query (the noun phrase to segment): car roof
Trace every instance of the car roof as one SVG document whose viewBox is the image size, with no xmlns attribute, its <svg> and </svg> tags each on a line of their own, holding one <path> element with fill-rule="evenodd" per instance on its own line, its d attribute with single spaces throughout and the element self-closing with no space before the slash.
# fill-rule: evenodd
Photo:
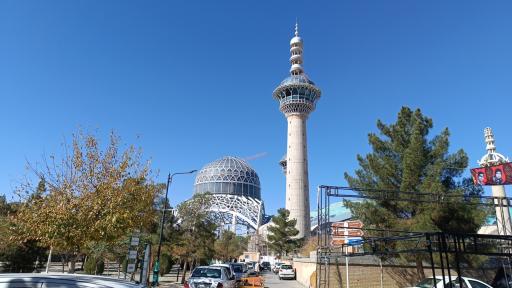
<svg viewBox="0 0 512 288">
<path fill-rule="evenodd" d="M 209 266 L 214 267 L 225 267 L 229 268 L 231 267 L 230 264 L 213 264 Z"/>
<path fill-rule="evenodd" d="M 222 268 L 226 268 L 227 267 L 217 266 L 199 266 L 197 267 L 193 270 L 198 269 L 209 269 L 222 270 Z"/>
<path fill-rule="evenodd" d="M 10 283 L 22 281 L 25 282 L 64 282 L 71 281 L 71 282 L 96 285 L 104 287 L 111 287 L 115 288 L 128 287 L 143 287 L 139 285 L 134 283 L 119 279 L 102 276 L 89 275 L 79 274 L 73 274 L 53 273 L 49 274 L 29 273 L 12 273 L 10 274 L 0 274 L 0 283 Z"/>
<path fill-rule="evenodd" d="M 451 276 L 451 278 L 447 276 L 445 276 L 444 279 L 446 280 L 450 279 L 451 280 L 455 280 L 459 278 L 456 276 Z M 481 280 L 476 279 L 462 276 L 462 278 L 468 280 L 472 280 L 482 282 Z M 443 279 L 443 276 L 436 276 L 435 278 L 440 280 Z M 426 277 L 429 278 L 434 278 L 432 277 Z"/>
</svg>

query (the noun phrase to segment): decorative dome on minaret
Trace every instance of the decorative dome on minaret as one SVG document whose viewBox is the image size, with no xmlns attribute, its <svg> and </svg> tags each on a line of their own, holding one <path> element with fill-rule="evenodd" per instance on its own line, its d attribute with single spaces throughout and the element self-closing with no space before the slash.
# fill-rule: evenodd
<svg viewBox="0 0 512 288">
<path fill-rule="evenodd" d="M 496 149 L 494 135 L 491 128 L 489 127 L 484 129 L 484 135 L 486 144 L 487 154 L 484 155 L 478 163 L 481 167 L 492 166 L 501 164 L 509 162 L 509 159 L 501 154 L 496 152 Z"/>
<path fill-rule="evenodd" d="M 273 97 L 280 101 L 280 110 L 284 113 L 303 113 L 308 114 L 315 109 L 316 102 L 320 98 L 321 94 L 320 89 L 316 87 L 314 82 L 310 80 L 304 71 L 303 62 L 303 41 L 299 34 L 298 27 L 298 23 L 295 24 L 295 36 L 290 41 L 290 65 L 290 76 L 284 79 L 278 87 L 273 91 Z"/>
</svg>

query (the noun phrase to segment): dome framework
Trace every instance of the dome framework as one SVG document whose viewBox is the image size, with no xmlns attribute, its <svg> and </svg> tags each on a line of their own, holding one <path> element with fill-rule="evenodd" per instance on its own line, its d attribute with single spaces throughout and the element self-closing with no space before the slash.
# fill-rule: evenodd
<svg viewBox="0 0 512 288">
<path fill-rule="evenodd" d="M 260 181 L 256 172 L 242 159 L 235 157 L 227 156 L 205 165 L 198 173 L 195 180 L 194 187 L 195 193 L 212 193 L 212 203 L 209 211 L 212 218 L 221 230 L 229 229 L 239 235 L 249 234 L 258 229 L 262 222 L 264 213 L 264 205 L 261 199 Z"/>
</svg>

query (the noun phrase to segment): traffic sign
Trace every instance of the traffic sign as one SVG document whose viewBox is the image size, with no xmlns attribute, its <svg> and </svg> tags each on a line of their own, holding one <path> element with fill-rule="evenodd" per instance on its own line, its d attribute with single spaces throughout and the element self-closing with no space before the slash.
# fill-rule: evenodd
<svg viewBox="0 0 512 288">
<path fill-rule="evenodd" d="M 137 257 L 137 251 L 135 250 L 130 250 L 129 253 L 129 257 L 127 258 L 132 259 L 136 259 Z"/>
<path fill-rule="evenodd" d="M 346 242 L 345 238 L 339 238 L 337 239 L 332 239 L 331 241 L 331 245 L 334 246 L 341 246 L 345 244 L 346 244 L 347 240 Z"/>
<path fill-rule="evenodd" d="M 349 221 L 344 221 L 336 222 L 332 223 L 331 227 L 342 228 L 355 229 L 359 229 L 363 228 L 364 224 L 359 220 L 347 220 Z"/>
<path fill-rule="evenodd" d="M 347 244 L 351 246 L 355 246 L 364 244 L 363 243 L 363 241 L 360 237 L 359 239 L 355 238 L 353 239 L 348 239 L 348 243 Z"/>
<path fill-rule="evenodd" d="M 364 231 L 362 230 L 351 229 L 347 229 L 346 234 L 349 237 L 360 237 L 364 236 Z"/>
</svg>

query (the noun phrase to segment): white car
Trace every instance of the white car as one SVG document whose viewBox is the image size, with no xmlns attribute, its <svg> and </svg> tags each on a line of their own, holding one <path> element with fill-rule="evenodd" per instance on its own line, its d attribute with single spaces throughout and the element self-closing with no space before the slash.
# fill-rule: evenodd
<svg viewBox="0 0 512 288">
<path fill-rule="evenodd" d="M 296 278 L 296 272 L 292 265 L 288 264 L 282 264 L 279 269 L 278 275 L 280 280 L 285 279 L 291 279 L 295 280 Z"/>
<path fill-rule="evenodd" d="M 278 274 L 280 266 L 283 264 L 285 264 L 281 262 L 277 262 L 273 265 L 272 270 L 275 274 Z"/>
<path fill-rule="evenodd" d="M 23 287 L 29 287 L 60 288 L 64 287 L 79 288 L 107 287 L 112 288 L 140 288 L 144 286 L 126 281 L 113 278 L 89 275 L 71 274 L 47 274 L 25 273 L 19 273 L 15 274 L 0 274 L 0 288 Z"/>
<path fill-rule="evenodd" d="M 184 288 L 236 288 L 236 282 L 234 278 L 229 276 L 229 269 L 225 267 L 203 266 L 199 266 L 193 270 L 191 275 L 186 283 L 185 282 Z"/>
<path fill-rule="evenodd" d="M 491 286 L 479 280 L 471 278 L 462 277 L 463 282 L 463 286 L 461 287 L 460 286 L 458 277 L 454 276 L 450 278 L 448 277 L 444 277 L 444 284 L 446 284 L 446 287 L 451 288 L 492 288 Z M 424 279 L 417 284 L 410 288 L 444 288 L 443 281 L 443 276 L 436 276 L 436 278 L 430 277 Z"/>
<path fill-rule="evenodd" d="M 229 278 L 233 280 L 236 280 L 236 275 L 234 270 L 233 265 L 227 264 L 214 264 L 209 266 L 214 267 L 223 267 L 227 269 L 229 273 Z"/>
</svg>

